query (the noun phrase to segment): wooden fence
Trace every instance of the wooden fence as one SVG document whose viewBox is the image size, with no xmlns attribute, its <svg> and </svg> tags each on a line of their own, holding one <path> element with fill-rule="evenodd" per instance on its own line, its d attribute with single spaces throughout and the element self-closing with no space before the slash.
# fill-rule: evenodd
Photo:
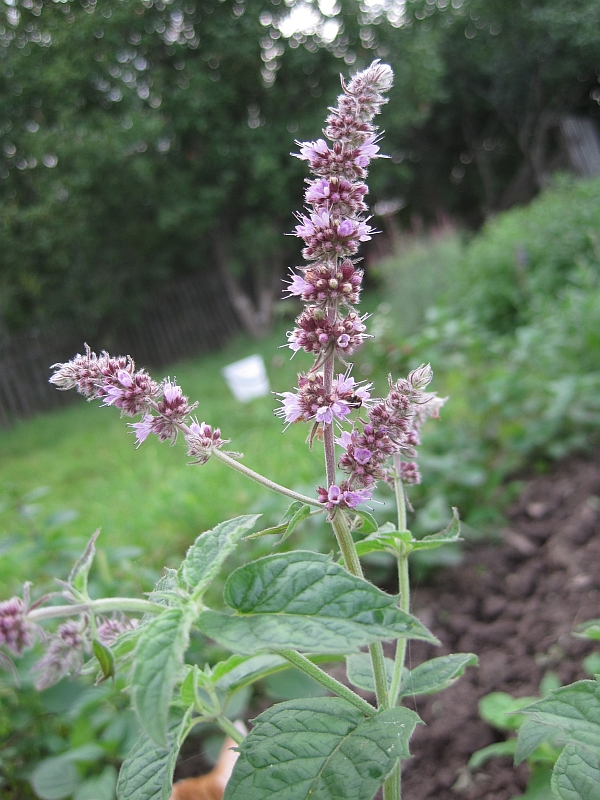
<svg viewBox="0 0 600 800">
<path fill-rule="evenodd" d="M 215 284 L 207 286 L 206 278 L 194 276 L 168 287 L 144 312 L 145 324 L 123 328 L 109 336 L 90 337 L 88 344 L 97 352 L 105 348 L 113 354 L 131 354 L 139 366 L 157 368 L 177 360 L 217 349 L 240 330 L 235 313 L 223 289 Z M 27 417 L 39 411 L 60 407 L 72 401 L 75 393 L 57 391 L 48 381 L 52 364 L 69 360 L 77 353 L 82 353 L 84 343 L 87 339 L 85 331 L 74 326 L 57 324 L 52 327 L 20 333 L 0 341 L 0 425 L 6 426 L 16 419 Z"/>
</svg>

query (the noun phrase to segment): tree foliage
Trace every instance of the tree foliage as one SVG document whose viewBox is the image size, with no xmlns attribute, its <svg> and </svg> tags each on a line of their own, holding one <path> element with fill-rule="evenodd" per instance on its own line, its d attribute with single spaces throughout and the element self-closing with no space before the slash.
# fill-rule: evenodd
<svg viewBox="0 0 600 800">
<path fill-rule="evenodd" d="M 338 34 L 327 37 L 327 18 L 318 14 L 311 29 L 291 35 L 285 26 L 290 10 L 278 0 L 174 0 L 168 3 L 149 0 L 66 0 L 17 0 L 3 11 L 6 18 L 0 30 L 0 245 L 2 252 L 2 310 L 9 329 L 53 319 L 85 320 L 87 331 L 138 319 L 146 297 L 172 277 L 202 271 L 208 281 L 222 280 L 248 327 L 256 334 L 267 328 L 273 299 L 280 291 L 284 267 L 294 262 L 296 246 L 282 235 L 293 226 L 293 211 L 301 206 L 302 164 L 288 158 L 295 139 L 319 137 L 323 103 L 339 93 L 338 73 L 350 62 L 371 60 L 380 43 L 370 19 L 359 17 L 357 2 L 346 0 L 333 23 Z M 393 125 L 409 123 L 422 116 L 415 88 L 431 86 L 428 52 L 406 40 L 410 55 L 401 68 L 400 92 L 407 94 Z M 386 22 L 387 36 L 394 32 L 399 46 L 402 36 Z"/>
</svg>

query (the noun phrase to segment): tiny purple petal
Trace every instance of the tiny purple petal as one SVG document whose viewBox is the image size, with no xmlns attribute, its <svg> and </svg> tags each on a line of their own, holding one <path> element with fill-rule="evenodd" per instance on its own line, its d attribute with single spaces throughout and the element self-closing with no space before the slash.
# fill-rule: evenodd
<svg viewBox="0 0 600 800">
<path fill-rule="evenodd" d="M 358 505 L 371 499 L 373 493 L 368 489 L 359 489 L 361 490 L 346 491 L 344 494 L 344 501 L 349 508 L 354 508 Z"/>
<path fill-rule="evenodd" d="M 325 406 L 319 408 L 315 414 L 315 418 L 318 422 L 327 424 L 331 424 L 333 421 L 334 413 L 331 407 Z"/>
<path fill-rule="evenodd" d="M 338 227 L 338 236 L 341 238 L 347 238 L 353 236 L 356 232 L 355 222 L 345 219 L 340 224 Z"/>
<path fill-rule="evenodd" d="M 373 453 L 369 450 L 365 448 L 356 448 L 354 451 L 354 457 L 357 462 L 361 465 L 365 465 L 372 459 Z"/>
<path fill-rule="evenodd" d="M 336 485 L 332 485 L 328 491 L 328 498 L 329 502 L 335 505 L 339 504 L 342 499 L 343 499 L 341 489 Z"/>
<path fill-rule="evenodd" d="M 140 422 L 130 424 L 130 427 L 133 428 L 136 433 L 136 441 L 138 448 L 143 443 L 152 431 L 152 425 L 155 418 L 151 415 L 146 413 Z"/>
<path fill-rule="evenodd" d="M 117 374 L 117 378 L 121 385 L 127 388 L 132 388 L 134 381 L 130 373 L 125 370 L 120 370 Z"/>
</svg>

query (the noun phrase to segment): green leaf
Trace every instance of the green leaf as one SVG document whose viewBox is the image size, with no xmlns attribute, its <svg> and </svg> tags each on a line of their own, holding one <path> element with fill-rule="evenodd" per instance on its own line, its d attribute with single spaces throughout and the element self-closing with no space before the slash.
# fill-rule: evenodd
<svg viewBox="0 0 600 800">
<path fill-rule="evenodd" d="M 115 659 L 110 648 L 97 639 L 93 639 L 93 651 L 100 665 L 101 671 L 102 669 L 103 680 L 115 677 Z"/>
<path fill-rule="evenodd" d="M 196 599 L 208 585 L 218 574 L 226 558 L 233 551 L 244 534 L 253 527 L 260 515 L 245 515 L 219 524 L 215 528 L 200 535 L 189 549 L 180 568 L 180 573 L 186 583 L 193 591 L 193 595 Z"/>
<path fill-rule="evenodd" d="M 372 663 L 370 655 L 363 653 L 349 655 L 346 658 L 346 667 L 348 680 L 357 687 L 369 691 L 375 692 L 375 686 Z M 394 661 L 386 657 L 384 659 L 388 688 L 391 683 L 394 670 Z"/>
<path fill-rule="evenodd" d="M 411 542 L 411 550 L 430 550 L 445 544 L 455 543 L 462 541 L 460 534 L 460 521 L 457 508 L 453 508 L 453 519 L 449 526 L 438 533 L 426 536 L 421 539 L 416 539 Z"/>
<path fill-rule="evenodd" d="M 95 554 L 95 543 L 101 529 L 97 529 L 90 539 L 82 555 L 75 564 L 68 578 L 68 584 L 78 593 L 87 597 L 87 582 L 89 573 Z"/>
<path fill-rule="evenodd" d="M 251 654 L 268 649 L 290 648 L 313 653 L 348 653 L 377 640 L 403 637 L 437 641 L 415 618 L 396 608 L 396 598 L 386 594 L 363 579 L 353 576 L 327 556 L 311 552 L 298 551 L 265 557 L 235 571 L 228 580 L 225 589 L 225 601 L 239 613 L 233 616 L 213 611 L 202 611 L 196 624 L 204 634 L 238 653 Z"/>
<path fill-rule="evenodd" d="M 476 770 L 480 768 L 491 758 L 498 757 L 513 756 L 515 752 L 516 742 L 515 737 L 487 746 L 475 752 L 471 757 L 468 763 L 469 769 Z"/>
<path fill-rule="evenodd" d="M 557 761 L 552 774 L 551 787 L 555 796 L 561 800 L 600 800 L 600 769 L 599 754 L 597 750 L 592 750 L 571 743 L 566 745 Z"/>
<path fill-rule="evenodd" d="M 352 514 L 359 518 L 360 522 L 355 529 L 359 529 L 362 533 L 367 534 L 377 532 L 379 527 L 373 515 L 365 511 L 353 509 Z"/>
<path fill-rule="evenodd" d="M 366 720 L 359 710 L 342 699 L 327 697 L 288 701 L 272 707 L 257 718 L 253 729 L 240 746 L 240 755 L 226 790 L 224 800 L 264 800 L 268 798 L 287 800 L 370 800 L 400 758 L 409 757 L 408 743 L 415 726 L 421 721 L 413 711 L 400 707 L 386 710 Z"/>
<path fill-rule="evenodd" d="M 276 672 L 290 667 L 289 662 L 279 656 L 271 654 L 261 654 L 253 656 L 234 655 L 225 661 L 214 666 L 212 674 L 216 687 L 222 690 L 233 691 Z"/>
<path fill-rule="evenodd" d="M 407 696 L 431 694 L 438 692 L 448 687 L 457 680 L 468 666 L 476 666 L 478 662 L 477 656 L 469 653 L 460 653 L 434 658 L 420 665 L 410 672 L 402 683 L 400 696 Z"/>
<path fill-rule="evenodd" d="M 514 755 L 514 762 L 516 766 L 526 759 L 544 742 L 553 735 L 554 731 L 550 728 L 540 724 L 532 719 L 526 718 L 519 729 L 516 749 Z"/>
<path fill-rule="evenodd" d="M 79 773 L 74 763 L 59 756 L 45 759 L 38 764 L 32 773 L 30 781 L 35 792 L 41 800 L 62 800 L 72 795 L 81 781 Z"/>
<path fill-rule="evenodd" d="M 520 713 L 516 713 L 536 699 L 531 697 L 515 698 L 509 694 L 502 692 L 494 692 L 482 698 L 479 702 L 479 712 L 482 719 L 500 730 L 517 730 L 523 722 L 525 717 Z"/>
<path fill-rule="evenodd" d="M 73 800 L 114 800 L 118 774 L 115 766 L 109 765 L 103 770 L 101 774 L 87 779 L 80 784 L 73 797 Z"/>
<path fill-rule="evenodd" d="M 94 762 L 105 756 L 105 751 L 97 744 L 91 742 L 72 749 L 60 755 L 45 759 L 38 764 L 31 775 L 31 783 L 38 796 L 44 800 L 61 800 L 72 795 L 82 780 L 75 764 L 79 762 Z"/>
<path fill-rule="evenodd" d="M 373 552 L 388 551 L 396 554 L 405 548 L 399 547 L 399 543 L 406 542 L 408 552 L 410 549 L 410 544 L 413 540 L 411 534 L 407 532 L 400 533 L 396 531 L 382 533 L 379 531 L 355 543 L 358 556 L 362 557 Z"/>
<path fill-rule="evenodd" d="M 530 774 L 525 793 L 511 800 L 548 800 L 552 797 L 551 790 L 551 776 L 552 772 L 551 768 L 548 764 L 538 763 L 531 765 Z"/>
<path fill-rule="evenodd" d="M 277 544 L 279 544 L 286 540 L 297 526 L 301 522 L 311 515 L 311 507 L 305 503 L 298 509 L 289 522 L 285 532 Z"/>
<path fill-rule="evenodd" d="M 165 595 L 168 595 L 178 587 L 178 571 L 170 568 L 165 568 L 163 575 L 156 584 L 154 590 L 148 595 L 148 599 L 161 605 L 170 606 L 172 604 Z M 142 618 L 142 624 L 144 624 L 149 620 L 153 619 L 155 615 L 153 614 L 145 614 Z"/>
<path fill-rule="evenodd" d="M 188 672 L 182 683 L 180 690 L 180 699 L 182 704 L 186 707 L 193 707 L 196 703 L 196 693 L 198 686 L 198 675 L 200 671 L 197 665 L 194 665 Z"/>
<path fill-rule="evenodd" d="M 276 526 L 262 530 L 244 537 L 244 540 L 252 540 L 266 535 L 283 534 L 282 538 L 275 544 L 279 544 L 287 539 L 299 523 L 312 514 L 311 506 L 298 501 L 291 504 L 283 516 L 281 522 Z"/>
<path fill-rule="evenodd" d="M 167 610 L 146 624 L 142 629 L 134 655 L 132 678 L 132 698 L 133 704 L 143 727 L 158 744 L 167 746 L 167 725 L 170 705 L 176 680 L 183 663 L 183 658 L 188 642 L 191 619 L 180 607 Z"/>
<path fill-rule="evenodd" d="M 600 751 L 600 683 L 594 680 L 582 680 L 556 690 L 545 698 L 520 710 L 538 723 L 558 730 L 565 741 L 577 744 Z"/>
<path fill-rule="evenodd" d="M 584 638 L 590 639 L 596 641 L 600 640 L 600 619 L 591 619 L 578 626 L 574 635 Z"/>
<path fill-rule="evenodd" d="M 117 784 L 117 797 L 121 800 L 167 800 L 171 794 L 172 780 L 177 757 L 187 730 L 192 710 L 191 708 L 183 715 L 171 720 L 168 728 L 167 747 L 161 747 L 143 731 L 121 767 Z"/>
</svg>

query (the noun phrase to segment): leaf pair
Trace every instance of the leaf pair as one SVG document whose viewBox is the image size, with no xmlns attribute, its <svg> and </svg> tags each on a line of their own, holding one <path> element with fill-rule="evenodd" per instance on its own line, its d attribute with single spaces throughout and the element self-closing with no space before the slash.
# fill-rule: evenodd
<svg viewBox="0 0 600 800">
<path fill-rule="evenodd" d="M 373 552 L 384 551 L 390 552 L 396 555 L 407 555 L 418 550 L 431 550 L 446 544 L 451 544 L 461 541 L 460 534 L 460 524 L 457 509 L 453 509 L 453 520 L 447 528 L 435 534 L 418 539 L 414 538 L 409 531 L 396 531 L 391 523 L 387 523 L 377 529 L 364 539 L 356 543 L 357 554 L 362 557 Z"/>
<path fill-rule="evenodd" d="M 451 686 L 463 673 L 467 666 L 477 666 L 478 659 L 474 654 L 466 653 L 459 653 L 435 658 L 423 663 L 411 671 L 405 669 L 400 690 L 399 697 L 433 694 Z M 375 687 L 370 656 L 363 653 L 347 656 L 347 672 L 349 681 L 359 688 L 375 692 Z M 394 669 L 394 661 L 388 658 L 384 659 L 389 689 Z"/>
</svg>

